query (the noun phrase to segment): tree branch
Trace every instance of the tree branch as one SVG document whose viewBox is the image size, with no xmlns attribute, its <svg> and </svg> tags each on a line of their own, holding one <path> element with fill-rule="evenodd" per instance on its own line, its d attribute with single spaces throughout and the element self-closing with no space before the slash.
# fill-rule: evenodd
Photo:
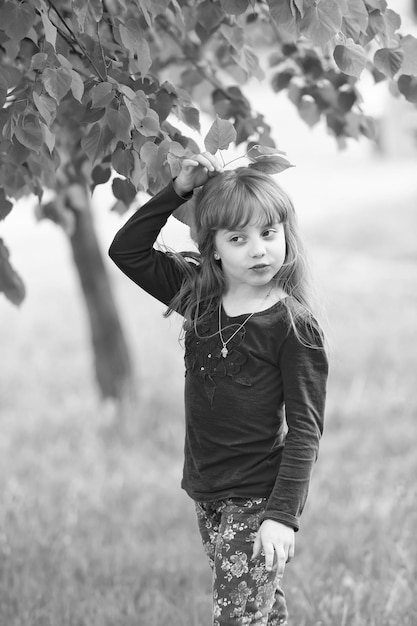
<svg viewBox="0 0 417 626">
<path fill-rule="evenodd" d="M 97 38 L 99 45 L 101 55 L 103 63 L 104 70 L 105 72 L 105 77 L 107 81 L 107 69 L 104 52 L 100 36 L 99 28 L 99 24 L 97 22 Z"/>
<path fill-rule="evenodd" d="M 59 19 L 65 27 L 69 33 L 71 38 L 72 42 L 79 46 L 82 52 L 88 60 L 90 64 L 101 81 L 105 82 L 107 78 L 103 76 L 93 60 L 86 49 L 81 42 L 78 41 L 73 32 L 68 25 L 64 18 L 60 12 L 55 6 L 51 0 L 46 0 L 47 4 L 54 10 Z M 61 31 L 60 32 L 65 40 L 68 41 Z M 58 26 L 54 25 L 57 29 L 58 31 Z"/>
</svg>

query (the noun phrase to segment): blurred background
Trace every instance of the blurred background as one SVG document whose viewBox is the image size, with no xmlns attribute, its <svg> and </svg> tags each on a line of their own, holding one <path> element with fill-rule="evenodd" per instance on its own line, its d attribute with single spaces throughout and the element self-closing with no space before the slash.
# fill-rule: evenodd
<svg viewBox="0 0 417 626">
<path fill-rule="evenodd" d="M 46 220 L 37 223 L 32 202 L 26 199 L 0 226 L 12 252 L 12 263 L 24 278 L 29 293 L 19 309 L 0 299 L 0 491 L 0 625 L 107 626 L 138 624 L 149 626 L 210 626 L 210 571 L 199 542 L 192 503 L 180 489 L 183 437 L 183 356 L 179 338 L 181 319 L 162 319 L 163 306 L 139 290 L 106 259 L 134 363 L 136 398 L 121 412 L 110 401 L 100 402 L 94 381 L 90 343 L 83 301 L 64 232 Z M 245 94 L 264 115 L 278 146 L 296 166 L 276 176 L 295 202 L 325 314 L 324 324 L 329 337 L 331 365 L 325 435 L 297 542 L 297 553 L 284 578 L 293 625 L 370 625 L 415 626 L 417 620 L 415 589 L 417 554 L 416 538 L 417 416 L 417 108 L 389 95 L 385 87 L 362 84 L 368 114 L 377 116 L 382 134 L 378 143 L 350 141 L 342 152 L 320 124 L 312 130 L 305 126 L 287 99 L 254 80 L 245 87 Z M 94 194 L 94 216 L 104 256 L 116 231 L 129 216 L 110 213 L 111 195 L 103 185 Z M 171 218 L 161 241 L 178 249 L 190 248 L 188 228 Z"/>
</svg>

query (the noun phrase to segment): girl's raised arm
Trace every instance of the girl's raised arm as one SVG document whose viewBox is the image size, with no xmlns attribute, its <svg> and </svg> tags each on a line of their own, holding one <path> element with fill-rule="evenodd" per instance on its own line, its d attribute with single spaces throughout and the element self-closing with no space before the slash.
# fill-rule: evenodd
<svg viewBox="0 0 417 626">
<path fill-rule="evenodd" d="M 223 170 L 221 166 L 214 155 L 206 152 L 183 160 L 181 170 L 177 178 L 136 212 L 117 233 L 109 249 L 109 255 L 119 268 L 132 280 L 141 287 L 166 305 L 170 303 L 172 299 L 180 289 L 184 276 L 179 266 L 170 255 L 154 249 L 154 244 L 160 232 L 170 215 L 183 203 L 190 198 L 194 188 L 203 185 L 210 177 Z"/>
<path fill-rule="evenodd" d="M 154 244 L 160 232 L 171 213 L 189 198 L 191 194 L 185 197 L 178 196 L 172 181 L 168 186 L 152 198 L 131 217 L 117 233 L 109 249 L 109 255 L 122 272 L 143 289 L 166 305 L 170 302 L 180 288 L 183 276 L 178 265 L 171 256 L 154 248 Z"/>
</svg>

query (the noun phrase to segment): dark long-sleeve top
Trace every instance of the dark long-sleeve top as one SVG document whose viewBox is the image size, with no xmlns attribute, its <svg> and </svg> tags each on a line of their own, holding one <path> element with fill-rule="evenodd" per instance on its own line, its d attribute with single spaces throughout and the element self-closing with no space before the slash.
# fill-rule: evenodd
<svg viewBox="0 0 417 626">
<path fill-rule="evenodd" d="M 315 334 L 317 345 L 306 347 L 289 322 L 288 297 L 267 309 L 254 314 L 227 345 L 229 352 L 226 359 L 220 353 L 222 346 L 218 332 L 218 309 L 196 332 L 188 330 L 185 337 L 185 454 L 182 487 L 196 501 L 214 501 L 222 499 L 259 497 L 268 499 L 264 518 L 276 520 L 298 530 L 300 517 L 306 501 L 312 469 L 317 457 L 320 437 L 322 433 L 328 365 L 319 327 Z M 137 284 L 167 306 L 179 290 L 184 279 L 183 271 L 170 254 L 153 248 L 158 235 L 172 212 L 187 199 L 178 196 L 172 182 L 130 218 L 116 235 L 109 251 L 110 256 L 120 269 Z M 247 318 L 247 314 L 231 317 L 220 307 L 222 335 L 226 341 Z M 193 271 L 199 272 L 198 265 L 191 263 Z"/>
</svg>

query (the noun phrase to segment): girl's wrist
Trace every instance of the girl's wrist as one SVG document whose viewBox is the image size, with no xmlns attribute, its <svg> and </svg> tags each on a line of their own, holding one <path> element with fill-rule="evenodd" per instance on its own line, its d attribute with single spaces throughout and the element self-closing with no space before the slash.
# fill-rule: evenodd
<svg viewBox="0 0 417 626">
<path fill-rule="evenodd" d="M 179 185 L 177 179 L 174 179 L 173 182 L 174 189 L 178 196 L 179 195 L 181 197 L 186 197 L 192 190 L 188 189 L 184 189 L 180 184 Z"/>
</svg>

